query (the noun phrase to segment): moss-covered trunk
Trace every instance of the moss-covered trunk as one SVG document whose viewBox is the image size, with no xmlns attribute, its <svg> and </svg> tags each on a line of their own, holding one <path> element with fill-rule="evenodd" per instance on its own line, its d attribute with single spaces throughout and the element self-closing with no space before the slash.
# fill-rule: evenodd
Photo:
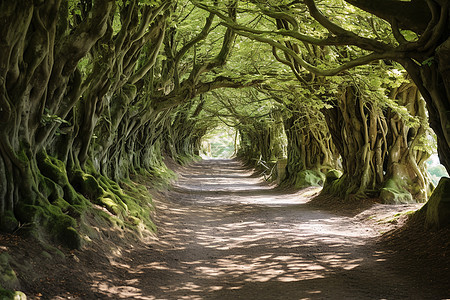
<svg viewBox="0 0 450 300">
<path fill-rule="evenodd" d="M 385 181 L 381 190 L 380 198 L 386 203 L 426 202 L 432 189 L 431 183 L 427 172 L 425 163 L 431 154 L 431 148 L 427 144 L 428 127 L 425 103 L 414 83 L 404 83 L 398 88 L 394 89 L 391 93 L 390 98 L 395 100 L 400 105 L 405 107 L 410 116 L 415 118 L 408 121 L 395 110 L 389 107 L 385 113 L 386 117 L 389 124 L 387 137 L 388 147 L 387 160 L 385 170 Z"/>
<path fill-rule="evenodd" d="M 430 125 L 437 137 L 438 152 L 441 164 L 445 166 L 446 170 L 450 173 L 450 71 L 449 67 L 450 63 L 450 38 L 448 38 L 448 33 L 450 29 L 448 25 L 448 13 L 446 13 L 447 29 L 442 39 L 438 40 L 439 44 L 433 53 L 423 53 L 420 59 L 424 62 L 419 65 L 413 60 L 404 61 L 403 64 L 418 87 L 426 102 L 428 111 Z M 438 186 L 438 193 L 433 194 L 427 204 L 421 211 L 426 214 L 426 226 L 433 227 L 449 226 L 450 222 L 450 202 L 445 192 L 448 188 L 448 180 L 442 180 Z"/>
<path fill-rule="evenodd" d="M 353 87 L 348 87 L 339 99 L 338 106 L 324 111 L 335 144 L 341 155 L 343 168 L 343 176 L 324 187 L 324 193 L 329 193 L 341 196 L 348 196 L 352 194 L 363 197 L 370 196 L 380 197 L 384 203 L 405 203 L 426 201 L 431 189 L 426 170 L 425 161 L 430 155 L 430 150 L 427 144 L 427 119 L 424 102 L 421 97 L 416 86 L 412 83 L 407 82 L 392 90 L 390 98 L 393 102 L 383 109 L 378 105 L 382 103 L 371 101 L 365 98 Z"/>
<path fill-rule="evenodd" d="M 96 2 L 91 8 L 90 14 L 78 24 L 69 35 L 67 29 L 67 3 L 55 0 L 36 3 L 28 1 L 2 1 L 0 5 L 0 35 L 2 39 L 0 50 L 1 81 L 0 93 L 0 208 L 1 230 L 12 231 L 19 225 L 42 225 L 58 239 L 73 247 L 79 247 L 80 239 L 74 228 L 76 224 L 74 217 L 80 212 L 79 208 L 85 205 L 85 200 L 75 192 L 69 183 L 65 166 L 61 160 L 48 156 L 44 149 L 52 144 L 57 136 L 65 133 L 61 125 L 79 99 L 81 86 L 81 78 L 76 66 L 79 61 L 105 32 L 104 28 L 105 22 L 112 8 L 112 1 L 104 0 Z"/>
<path fill-rule="evenodd" d="M 287 138 L 287 161 L 285 177 L 282 183 L 288 185 L 295 186 L 299 188 L 314 185 L 323 185 L 325 178 L 325 174 L 332 169 L 337 169 L 337 153 L 332 142 L 323 114 L 319 111 L 312 108 L 302 107 L 304 108 L 291 108 L 290 114 L 284 120 L 284 126 Z"/>
<path fill-rule="evenodd" d="M 353 195 L 360 197 L 374 196 L 378 195 L 378 189 L 384 179 L 383 167 L 387 149 L 386 140 L 387 128 L 387 124 L 380 107 L 375 103 L 366 98 L 353 86 L 348 86 L 342 92 L 333 108 L 323 110 L 333 141 L 341 156 L 342 162 L 343 173 L 342 177 L 325 186 L 323 192 L 333 194 L 342 197 L 346 197 Z"/>
</svg>

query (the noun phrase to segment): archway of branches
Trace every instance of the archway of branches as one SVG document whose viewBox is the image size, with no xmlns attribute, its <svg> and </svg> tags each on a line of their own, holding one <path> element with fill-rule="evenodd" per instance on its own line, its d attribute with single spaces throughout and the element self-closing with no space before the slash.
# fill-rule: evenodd
<svg viewBox="0 0 450 300">
<path fill-rule="evenodd" d="M 167 182 L 173 175 L 164 162 L 164 156 L 183 164 L 197 158 L 201 151 L 202 139 L 222 122 L 238 133 L 239 144 L 236 155 L 250 165 L 277 171 L 269 173 L 283 185 L 300 188 L 312 185 L 323 185 L 323 192 L 344 199 L 380 198 L 383 203 L 428 202 L 419 214 L 425 227 L 442 228 L 450 223 L 447 195 L 449 179 L 444 177 L 435 192 L 425 164 L 436 148 L 444 168 L 450 169 L 449 106 L 449 3 L 441 0 L 393 1 L 376 7 L 367 5 L 370 1 L 240 1 L 145 1 L 141 0 L 55 1 L 34 2 L 9 0 L 0 4 L 1 35 L 0 144 L 0 227 L 2 231 L 28 230 L 41 237 L 49 233 L 52 238 L 70 247 L 79 248 L 85 242 L 79 231 L 81 217 L 95 205 L 108 211 L 108 219 L 131 228 L 153 228 L 145 188 L 134 185 L 132 179 L 141 176 Z M 430 138 L 432 127 L 437 139 Z"/>
</svg>

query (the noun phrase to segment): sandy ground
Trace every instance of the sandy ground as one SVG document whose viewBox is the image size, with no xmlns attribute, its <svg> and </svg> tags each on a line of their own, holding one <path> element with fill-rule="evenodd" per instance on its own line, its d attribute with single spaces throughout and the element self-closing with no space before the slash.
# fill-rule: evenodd
<svg viewBox="0 0 450 300">
<path fill-rule="evenodd" d="M 30 262 L 42 275 L 31 278 L 22 278 L 22 289 L 28 293 L 30 299 L 444 299 L 450 297 L 450 282 L 446 279 L 436 280 L 423 264 L 411 264 L 411 260 L 399 260 L 394 250 L 377 243 L 382 233 L 392 229 L 398 223 L 393 217 L 396 213 L 417 209 L 420 205 L 391 206 L 376 204 L 360 212 L 348 213 L 318 209 L 307 202 L 319 192 L 320 188 L 311 188 L 300 191 L 285 191 L 271 187 L 233 160 L 206 160 L 182 169 L 173 190 L 158 194 L 156 220 L 159 229 L 156 237 L 144 243 L 115 244 L 107 240 L 103 243 L 93 243 L 88 249 L 67 253 L 57 273 L 51 263 Z"/>
</svg>

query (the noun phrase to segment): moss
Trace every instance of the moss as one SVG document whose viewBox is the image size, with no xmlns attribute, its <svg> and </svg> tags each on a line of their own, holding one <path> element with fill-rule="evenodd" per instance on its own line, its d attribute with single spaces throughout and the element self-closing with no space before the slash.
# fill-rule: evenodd
<svg viewBox="0 0 450 300">
<path fill-rule="evenodd" d="M 27 227 L 31 234 L 40 240 L 44 239 L 45 233 L 40 231 L 42 227 L 46 233 L 50 234 L 50 238 L 53 239 L 67 247 L 77 249 L 81 247 L 81 239 L 78 232 L 74 233 L 74 230 L 77 226 L 77 221 L 72 217 L 64 213 L 59 206 L 42 204 L 41 206 L 31 205 L 17 205 L 16 214 L 22 223 L 32 225 Z"/>
<path fill-rule="evenodd" d="M 325 178 L 324 177 L 323 173 L 317 171 L 309 170 L 304 170 L 296 174 L 296 178 L 295 185 L 296 188 L 302 188 L 312 186 L 322 186 Z"/>
<path fill-rule="evenodd" d="M 69 203 L 62 198 L 60 197 L 52 203 L 54 205 L 58 207 L 63 211 L 69 211 L 71 206 L 70 203 Z"/>
<path fill-rule="evenodd" d="M 0 287 L 0 300 L 25 300 L 27 299 L 26 295 L 22 292 L 18 291 L 13 291 L 4 289 Z"/>
<path fill-rule="evenodd" d="M 85 208 L 88 206 L 88 200 L 81 195 L 77 193 L 73 187 L 69 184 L 65 184 L 67 185 L 63 186 L 64 198 L 68 203 Z"/>
<path fill-rule="evenodd" d="M 381 188 L 379 197 L 383 203 L 388 204 L 399 204 L 416 203 L 412 196 L 410 192 L 402 188 L 397 179 L 390 179 L 385 182 L 383 189 Z"/>
<path fill-rule="evenodd" d="M 10 265 L 10 257 L 7 253 L 3 253 L 1 254 L 0 255 L 0 286 L 9 289 L 14 289 L 18 288 L 19 284 L 18 278 L 17 278 L 16 274 Z"/>
<path fill-rule="evenodd" d="M 42 175 L 49 178 L 59 185 L 63 186 L 68 183 L 67 173 L 63 162 L 55 158 L 49 157 L 45 151 L 40 151 L 36 156 L 37 161 L 39 169 Z"/>
<path fill-rule="evenodd" d="M 15 293 L 14 291 L 3 289 L 0 285 L 0 300 L 15 300 L 14 297 L 15 297 Z"/>
<path fill-rule="evenodd" d="M 40 206 L 24 204 L 19 202 L 16 206 L 15 214 L 20 222 L 23 224 L 29 223 L 34 224 L 38 224 L 44 215 L 44 209 Z"/>
<path fill-rule="evenodd" d="M 85 173 L 80 170 L 74 172 L 72 182 L 73 187 L 79 192 L 89 199 L 91 200 L 95 200 L 103 195 L 104 191 L 100 186 L 96 179 L 91 175 Z"/>
<path fill-rule="evenodd" d="M 14 294 L 14 298 L 12 299 L 17 300 L 26 300 L 27 298 L 26 294 L 20 291 L 15 291 Z"/>
<path fill-rule="evenodd" d="M 333 182 L 338 179 L 342 176 L 342 172 L 338 170 L 334 169 L 329 171 L 328 171 L 325 176 L 324 188 L 328 186 Z"/>
<path fill-rule="evenodd" d="M 72 227 L 67 227 L 60 230 L 60 240 L 63 244 L 71 249 L 80 249 L 82 246 L 82 239 L 80 235 L 76 229 Z"/>
<path fill-rule="evenodd" d="M 48 219 L 46 227 L 58 241 L 64 245 L 72 249 L 77 249 L 81 248 L 81 238 L 79 234 L 75 229 L 77 226 L 77 221 L 73 218 L 63 213 L 59 207 L 52 205 L 48 207 Z"/>
<path fill-rule="evenodd" d="M 408 211 L 397 213 L 392 216 L 388 217 L 378 220 L 378 223 L 382 224 L 383 223 L 387 223 L 396 224 L 401 217 L 406 216 L 412 216 L 414 215 L 416 211 L 410 210 L 412 211 Z"/>
<path fill-rule="evenodd" d="M 344 174 L 340 177 L 330 182 L 330 181 L 326 184 L 324 184 L 321 194 L 326 194 L 333 195 L 337 197 L 347 197 L 347 191 L 349 190 L 348 181 L 348 175 Z"/>
<path fill-rule="evenodd" d="M 121 209 L 120 209 L 118 204 L 111 198 L 107 197 L 102 197 L 99 199 L 101 206 L 102 206 L 106 208 L 109 212 L 117 216 L 121 214 Z"/>
<path fill-rule="evenodd" d="M 62 187 L 52 180 L 50 178 L 42 176 L 41 180 L 39 182 L 39 189 L 44 196 L 51 202 L 53 202 L 60 198 L 64 196 L 64 192 Z"/>
<path fill-rule="evenodd" d="M 450 226 L 450 178 L 442 177 L 439 182 L 437 186 L 426 205 L 421 208 L 420 213 L 425 214 L 425 226 L 428 228 L 437 229 Z"/>
<path fill-rule="evenodd" d="M 12 211 L 7 211 L 2 215 L 0 215 L 0 231 L 11 233 L 15 231 L 19 225 L 19 223 Z"/>
</svg>

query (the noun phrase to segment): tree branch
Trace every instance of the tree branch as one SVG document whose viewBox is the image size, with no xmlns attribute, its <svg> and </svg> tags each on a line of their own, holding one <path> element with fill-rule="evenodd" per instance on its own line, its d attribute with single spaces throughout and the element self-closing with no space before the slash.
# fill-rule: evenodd
<svg viewBox="0 0 450 300">
<path fill-rule="evenodd" d="M 431 18 L 430 12 L 425 0 L 400 1 L 394 0 L 344 0 L 344 1 L 365 11 L 373 14 L 389 22 L 395 19 L 397 19 L 401 28 L 405 29 L 409 29 L 417 33 L 423 33 L 427 27 L 428 23 Z"/>
</svg>

